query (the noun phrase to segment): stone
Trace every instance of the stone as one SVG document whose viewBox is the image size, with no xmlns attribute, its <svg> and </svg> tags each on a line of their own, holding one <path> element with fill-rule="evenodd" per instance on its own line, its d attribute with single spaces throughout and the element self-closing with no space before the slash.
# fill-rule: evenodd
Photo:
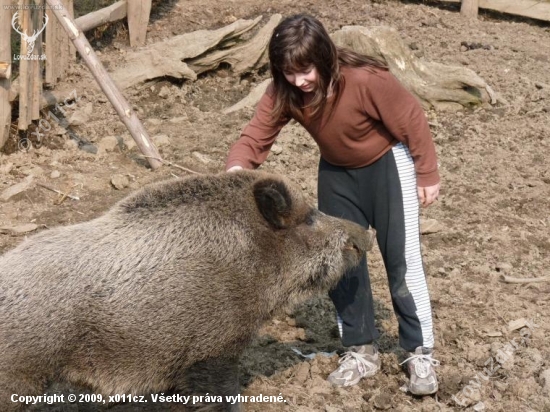
<svg viewBox="0 0 550 412">
<path fill-rule="evenodd" d="M 192 152 L 192 156 L 204 164 L 208 164 L 212 162 L 212 159 L 208 156 L 199 152 L 195 152 Z"/>
<path fill-rule="evenodd" d="M 434 219 L 420 218 L 420 230 L 421 234 L 431 234 L 440 232 L 444 230 L 445 228 L 440 222 Z"/>
<path fill-rule="evenodd" d="M 540 373 L 539 378 L 542 388 L 544 394 L 550 396 L 550 369 L 546 369 Z"/>
<path fill-rule="evenodd" d="M 29 189 L 32 184 L 34 176 L 29 174 L 23 181 L 19 183 L 9 187 L 3 191 L 0 195 L 0 200 L 7 201 L 14 196 L 23 192 Z"/>
<path fill-rule="evenodd" d="M 1 166 L 0 167 L 0 174 L 9 174 L 13 168 L 14 166 L 15 165 L 11 162 L 9 162 Z"/>
<path fill-rule="evenodd" d="M 97 143 L 98 153 L 112 152 L 113 151 L 118 147 L 119 143 L 119 139 L 115 136 L 105 136 Z"/>
<path fill-rule="evenodd" d="M 128 177 L 125 175 L 120 174 L 116 174 L 116 175 L 111 176 L 111 183 L 117 190 L 121 190 L 127 187 L 128 187 L 129 183 L 130 183 Z"/>
<path fill-rule="evenodd" d="M 276 144 L 274 144 L 271 149 L 271 152 L 276 155 L 278 155 L 282 153 L 282 147 Z"/>
<path fill-rule="evenodd" d="M 39 226 L 33 223 L 28 223 L 26 224 L 20 225 L 13 227 L 8 227 L 0 228 L 0 232 L 5 232 L 9 233 L 13 235 L 28 233 L 33 231 L 37 229 L 38 227 Z"/>
<path fill-rule="evenodd" d="M 168 136 L 164 134 L 158 134 L 152 137 L 152 139 L 153 143 L 158 147 L 166 146 L 170 145 L 170 140 Z"/>
</svg>

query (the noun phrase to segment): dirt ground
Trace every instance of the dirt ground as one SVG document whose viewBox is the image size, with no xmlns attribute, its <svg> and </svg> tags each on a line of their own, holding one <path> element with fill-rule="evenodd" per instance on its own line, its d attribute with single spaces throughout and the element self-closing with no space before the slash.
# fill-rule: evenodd
<svg viewBox="0 0 550 412">
<path fill-rule="evenodd" d="M 333 388 L 324 379 L 338 364 L 334 351 L 341 351 L 332 304 L 323 296 L 266 325 L 256 342 L 246 352 L 241 362 L 243 395 L 283 395 L 285 403 L 245 403 L 245 411 L 347 412 L 379 410 L 402 411 L 550 411 L 550 342 L 550 282 L 510 284 L 499 280 L 504 275 L 527 279 L 550 276 L 550 25 L 483 12 L 478 20 L 467 21 L 458 14 L 458 6 L 439 7 L 429 2 L 346 0 L 307 1 L 273 0 L 182 0 L 154 5 L 147 42 L 155 42 L 189 31 L 218 28 L 240 18 L 307 12 L 320 18 L 331 32 L 345 25 L 388 25 L 396 28 L 406 43 L 423 59 L 470 68 L 486 80 L 507 103 L 455 112 L 428 112 L 440 162 L 443 188 L 439 203 L 421 211 L 422 219 L 433 219 L 439 224 L 435 232 L 421 236 L 434 314 L 440 391 L 435 397 L 415 398 L 401 390 L 407 379 L 399 364 L 403 355 L 398 346 L 397 323 L 391 305 L 383 264 L 376 248 L 368 255 L 375 299 L 383 366 L 380 374 L 351 388 Z M 6 229 L 34 223 L 37 231 L 93 219 L 136 188 L 174 175 L 186 176 L 185 170 L 166 166 L 155 172 L 149 170 L 115 111 L 95 85 L 89 70 L 78 60 L 61 86 L 74 88 L 80 101 L 66 112 L 67 120 L 75 113 L 82 123 L 65 128 L 54 124 L 41 148 L 20 151 L 14 139 L 0 156 L 0 192 L 33 176 L 29 189 L 0 204 L 0 253 L 20 243 L 28 233 L 15 234 Z M 227 151 L 254 112 L 251 108 L 224 116 L 221 111 L 245 97 L 252 87 L 267 77 L 265 72 L 236 77 L 226 67 L 200 77 L 196 82 L 160 79 L 124 92 L 166 160 L 202 172 L 222 172 Z M 295 123 L 285 128 L 262 169 L 287 175 L 315 202 L 318 151 L 312 139 Z M 124 26 L 120 22 L 112 35 L 92 40 L 107 68 L 113 69 L 129 47 Z M 97 410 L 91 405 L 40 406 L 38 410 Z M 81 200 L 62 199 L 55 193 L 33 183 L 40 182 L 76 196 Z M 112 406 L 113 411 L 139 410 L 137 404 Z M 313 359 L 303 358 L 292 349 L 317 356 Z M 462 42 L 481 44 L 479 48 L 460 47 Z"/>
</svg>

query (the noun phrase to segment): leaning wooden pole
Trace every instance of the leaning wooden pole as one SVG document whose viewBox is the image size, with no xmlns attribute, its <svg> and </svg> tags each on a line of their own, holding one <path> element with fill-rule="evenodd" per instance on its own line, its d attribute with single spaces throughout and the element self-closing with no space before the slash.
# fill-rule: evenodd
<svg viewBox="0 0 550 412">
<path fill-rule="evenodd" d="M 479 0 L 462 0 L 461 3 L 461 14 L 466 17 L 471 18 L 477 18 L 478 14 L 479 4 Z"/>
<path fill-rule="evenodd" d="M 125 99 L 99 60 L 97 56 L 81 30 L 77 26 L 73 18 L 69 15 L 68 11 L 64 9 L 60 0 L 46 0 L 47 4 L 51 7 L 52 11 L 66 32 L 92 73 L 101 88 L 117 112 L 119 116 L 130 132 L 136 143 L 141 151 L 146 157 L 151 167 L 155 169 L 162 165 L 161 157 L 157 149 L 149 137 L 142 124 Z"/>
</svg>

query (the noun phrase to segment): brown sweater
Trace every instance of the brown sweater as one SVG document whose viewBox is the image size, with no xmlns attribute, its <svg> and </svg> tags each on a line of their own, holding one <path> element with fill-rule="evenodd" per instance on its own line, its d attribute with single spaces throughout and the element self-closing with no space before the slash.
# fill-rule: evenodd
<svg viewBox="0 0 550 412">
<path fill-rule="evenodd" d="M 402 86 L 398 80 L 388 71 L 376 69 L 374 73 L 364 68 L 342 67 L 341 72 L 344 79 L 344 87 L 330 117 L 328 106 L 323 115 L 313 119 L 308 114 L 308 109 L 305 110 L 304 119 L 301 123 L 316 141 L 323 159 L 334 165 L 349 168 L 358 168 L 371 164 L 388 152 L 398 142 L 404 143 L 409 149 L 414 160 L 418 186 L 424 187 L 437 184 L 440 180 L 435 149 L 425 114 L 417 99 Z M 226 164 L 226 169 L 238 165 L 244 168 L 255 168 L 265 161 L 272 145 L 285 123 L 269 127 L 274 99 L 272 84 L 270 85 L 258 104 L 254 117 L 241 133 L 241 138 L 231 147 Z M 306 105 L 311 96 L 306 94 L 304 98 Z"/>
</svg>

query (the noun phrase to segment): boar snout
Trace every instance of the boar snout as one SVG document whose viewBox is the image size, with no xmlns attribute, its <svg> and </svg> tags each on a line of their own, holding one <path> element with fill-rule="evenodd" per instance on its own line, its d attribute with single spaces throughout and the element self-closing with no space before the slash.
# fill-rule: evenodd
<svg viewBox="0 0 550 412">
<path fill-rule="evenodd" d="M 347 227 L 348 238 L 345 243 L 344 248 L 345 254 L 347 258 L 349 267 L 358 265 L 361 259 L 367 251 L 372 249 L 374 242 L 375 235 L 374 231 L 365 229 L 358 225 L 350 223 L 350 227 Z"/>
</svg>

